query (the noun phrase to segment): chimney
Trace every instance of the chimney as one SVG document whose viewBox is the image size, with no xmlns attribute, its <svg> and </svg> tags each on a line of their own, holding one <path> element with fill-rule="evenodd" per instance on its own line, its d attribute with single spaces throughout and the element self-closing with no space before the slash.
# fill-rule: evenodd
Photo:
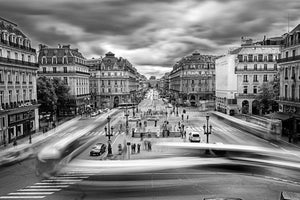
<svg viewBox="0 0 300 200">
<path fill-rule="evenodd" d="M 61 44 L 58 44 L 58 48 L 61 48 Z"/>
</svg>

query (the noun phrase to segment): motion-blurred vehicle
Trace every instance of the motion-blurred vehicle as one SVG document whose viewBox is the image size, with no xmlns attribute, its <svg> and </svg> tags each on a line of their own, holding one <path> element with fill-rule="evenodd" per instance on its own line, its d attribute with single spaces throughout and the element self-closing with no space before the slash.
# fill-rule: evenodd
<svg viewBox="0 0 300 200">
<path fill-rule="evenodd" d="M 93 146 L 92 150 L 90 152 L 90 156 L 95 156 L 93 155 L 99 156 L 105 152 L 106 150 L 106 145 L 102 143 L 98 143 L 94 146 Z"/>
<path fill-rule="evenodd" d="M 199 133 L 195 132 L 191 132 L 189 136 L 189 141 L 192 142 L 201 142 L 201 138 Z"/>
<path fill-rule="evenodd" d="M 96 112 L 99 114 L 105 113 L 104 112 L 104 111 L 100 109 Z"/>
<path fill-rule="evenodd" d="M 105 113 L 109 111 L 109 108 L 106 108 L 102 110 L 105 112 Z"/>
<path fill-rule="evenodd" d="M 97 113 L 96 112 L 92 112 L 91 115 L 93 117 L 97 116 Z"/>
</svg>

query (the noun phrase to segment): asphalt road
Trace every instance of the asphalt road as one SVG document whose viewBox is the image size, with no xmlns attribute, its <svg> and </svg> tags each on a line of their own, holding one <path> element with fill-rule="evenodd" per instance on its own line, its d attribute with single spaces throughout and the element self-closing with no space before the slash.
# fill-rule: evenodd
<svg viewBox="0 0 300 200">
<path fill-rule="evenodd" d="M 300 191 L 300 172 L 288 168 L 269 166 L 254 164 L 250 166 L 246 165 L 233 165 L 209 166 L 190 169 L 191 168 L 163 171 L 157 171 L 144 174 L 133 173 L 114 176 L 101 176 L 93 174 L 63 174 L 46 180 L 42 180 L 35 176 L 35 159 L 29 159 L 18 164 L 0 169 L 0 199 L 8 199 L 13 196 L 17 196 L 16 200 L 22 197 L 29 199 L 85 199 L 202 199 L 205 197 L 238 197 L 244 199 L 279 199 L 279 195 L 281 191 Z M 276 150 L 280 149 L 285 151 L 287 160 L 291 159 L 295 161 L 299 159 L 299 150 L 288 145 L 278 144 L 261 139 L 238 129 L 227 125 L 226 123 L 215 118 L 211 118 L 210 122 L 213 127 L 210 137 L 210 142 L 221 142 L 225 144 L 237 144 L 252 145 L 266 147 Z M 79 131 L 97 123 L 97 127 L 86 134 L 101 136 L 93 144 L 76 157 L 76 159 L 85 160 L 99 160 L 99 165 L 101 165 L 101 159 L 106 155 L 100 156 L 90 157 L 89 152 L 92 145 L 98 142 L 107 142 L 103 128 L 106 123 L 106 117 L 99 116 L 92 120 L 87 120 L 83 123 L 65 130 L 57 134 L 57 140 L 65 135 L 72 134 L 73 131 Z M 205 113 L 200 113 L 195 110 L 187 109 L 188 110 L 183 123 L 190 129 L 201 133 L 202 140 L 206 140 L 204 135 L 202 126 L 206 124 Z M 155 91 L 148 98 L 141 102 L 139 108 L 142 112 L 151 109 L 160 109 L 167 110 L 161 99 L 157 101 Z M 117 152 L 117 144 L 122 143 L 126 136 L 122 133 L 116 133 L 112 139 L 113 145 L 113 154 Z M 123 115 L 117 115 L 113 124 L 117 124 L 124 121 Z M 189 115 L 189 121 L 186 120 L 186 116 Z M 180 114 L 183 108 L 179 108 Z M 35 151 L 40 151 L 38 147 Z M 181 114 L 178 119 L 180 122 Z"/>
</svg>

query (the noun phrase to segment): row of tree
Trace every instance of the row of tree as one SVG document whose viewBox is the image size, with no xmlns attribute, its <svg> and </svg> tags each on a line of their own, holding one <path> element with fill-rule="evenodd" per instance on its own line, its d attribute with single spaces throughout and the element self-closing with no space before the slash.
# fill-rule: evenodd
<svg viewBox="0 0 300 200">
<path fill-rule="evenodd" d="M 75 103 L 75 99 L 74 98 L 70 93 L 70 89 L 68 85 L 64 83 L 65 82 L 58 78 L 55 78 L 51 79 L 44 76 L 37 78 L 37 97 L 38 101 L 41 105 L 39 108 L 40 113 L 43 114 L 57 115 L 61 112 L 57 112 L 59 111 L 66 110 L 66 108 L 70 108 L 71 105 Z"/>
</svg>

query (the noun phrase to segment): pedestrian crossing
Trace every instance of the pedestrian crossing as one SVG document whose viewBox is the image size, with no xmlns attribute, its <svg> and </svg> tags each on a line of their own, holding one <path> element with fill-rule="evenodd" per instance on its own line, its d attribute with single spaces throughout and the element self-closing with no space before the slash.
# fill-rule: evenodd
<svg viewBox="0 0 300 200">
<path fill-rule="evenodd" d="M 41 199 L 46 198 L 46 197 L 62 190 L 85 179 L 89 178 L 89 177 L 94 174 L 62 174 L 62 175 L 51 177 L 42 181 L 18 190 L 13 192 L 8 193 L 7 195 L 1 196 L 0 195 L 0 199 Z"/>
</svg>

